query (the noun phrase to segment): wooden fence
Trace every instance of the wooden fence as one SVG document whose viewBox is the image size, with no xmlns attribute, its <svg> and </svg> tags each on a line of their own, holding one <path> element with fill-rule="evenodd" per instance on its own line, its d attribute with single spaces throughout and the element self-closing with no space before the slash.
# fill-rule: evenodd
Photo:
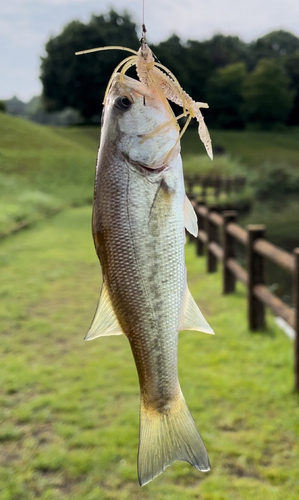
<svg viewBox="0 0 299 500">
<path fill-rule="evenodd" d="M 295 330 L 294 353 L 295 389 L 299 393 L 299 248 L 295 248 L 292 254 L 268 242 L 265 238 L 265 225 L 249 225 L 246 230 L 237 224 L 237 211 L 225 211 L 220 214 L 214 210 L 202 205 L 192 202 L 198 218 L 198 235 L 196 239 L 196 249 L 197 255 L 203 255 L 206 249 L 207 259 L 207 272 L 211 273 L 217 271 L 217 265 L 219 260 L 223 262 L 223 295 L 235 292 L 236 279 L 240 281 L 247 287 L 248 311 L 248 321 L 249 329 L 253 331 L 265 328 L 265 306 L 269 307 L 274 313 L 281 317 Z M 268 289 L 265 284 L 265 259 L 269 259 L 293 275 L 294 297 L 294 308 L 290 307 Z M 243 268 L 237 260 L 236 242 L 241 243 L 247 250 L 247 269 Z"/>
<path fill-rule="evenodd" d="M 238 176 L 224 177 L 217 175 L 218 176 L 213 175 L 185 174 L 185 178 L 186 190 L 191 197 L 194 193 L 194 188 L 200 187 L 200 191 L 199 195 L 202 201 L 206 202 L 208 194 L 208 188 L 217 203 L 221 195 L 225 195 L 226 198 L 243 190 L 246 184 L 246 178 L 242 176 Z"/>
</svg>

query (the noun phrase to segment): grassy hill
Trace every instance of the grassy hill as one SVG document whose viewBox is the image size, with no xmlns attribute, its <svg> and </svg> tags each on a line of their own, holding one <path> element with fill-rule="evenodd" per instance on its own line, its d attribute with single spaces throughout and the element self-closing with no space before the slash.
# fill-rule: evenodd
<svg viewBox="0 0 299 500">
<path fill-rule="evenodd" d="M 76 130 L 67 132 L 63 129 L 45 127 L 26 120 L 0 113 L 0 122 L 0 235 L 5 235 L 20 227 L 73 205 L 81 205 L 91 202 L 93 193 L 94 169 L 98 140 L 90 139 L 91 135 L 83 131 Z"/>
</svg>

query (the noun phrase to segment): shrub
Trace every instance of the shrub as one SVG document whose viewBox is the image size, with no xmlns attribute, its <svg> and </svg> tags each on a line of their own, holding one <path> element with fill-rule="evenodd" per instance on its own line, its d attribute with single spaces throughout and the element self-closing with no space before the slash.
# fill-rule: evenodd
<svg viewBox="0 0 299 500">
<path fill-rule="evenodd" d="M 255 193 L 255 197 L 259 200 L 274 200 L 278 198 L 280 199 L 287 196 L 299 195 L 299 171 L 292 168 L 286 163 L 281 163 L 274 165 L 270 162 L 265 162 L 251 180 Z"/>
</svg>

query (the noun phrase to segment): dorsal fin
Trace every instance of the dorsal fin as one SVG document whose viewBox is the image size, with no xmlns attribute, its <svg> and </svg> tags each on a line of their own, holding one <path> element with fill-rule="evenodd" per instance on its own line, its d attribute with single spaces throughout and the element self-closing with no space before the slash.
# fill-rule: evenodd
<svg viewBox="0 0 299 500">
<path fill-rule="evenodd" d="M 193 330 L 200 331 L 211 334 L 215 334 L 212 329 L 205 319 L 203 315 L 197 305 L 187 286 L 186 291 L 184 309 L 182 320 L 180 327 L 180 330 Z"/>
<path fill-rule="evenodd" d="M 84 340 L 92 340 L 100 336 L 119 335 L 123 333 L 118 321 L 112 305 L 106 285 L 104 279 L 97 308 L 91 325 L 86 335 Z"/>
</svg>

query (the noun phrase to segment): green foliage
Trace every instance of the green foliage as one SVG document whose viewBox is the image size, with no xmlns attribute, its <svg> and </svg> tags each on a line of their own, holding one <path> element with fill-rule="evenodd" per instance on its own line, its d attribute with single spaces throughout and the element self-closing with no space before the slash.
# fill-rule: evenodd
<svg viewBox="0 0 299 500">
<path fill-rule="evenodd" d="M 158 59 L 175 74 L 185 91 L 196 101 L 209 103 L 210 110 L 205 113 L 208 125 L 218 128 L 244 128 L 248 123 L 262 129 L 279 124 L 299 124 L 298 60 L 299 39 L 287 31 L 279 30 L 270 33 L 248 45 L 237 37 L 218 34 L 205 41 L 189 40 L 184 44 L 175 33 L 165 41 L 151 47 Z M 138 49 L 136 26 L 127 13 L 121 15 L 112 9 L 108 14 L 93 17 L 89 23 L 85 24 L 75 21 L 66 26 L 60 35 L 49 40 L 46 46 L 47 56 L 42 58 L 41 73 L 44 101 L 47 110 L 60 110 L 67 107 L 78 111 L 86 120 L 99 121 L 102 99 L 108 81 L 114 68 L 123 57 L 123 53 L 109 52 L 109 56 L 104 53 L 94 53 L 78 57 L 73 56 L 75 51 L 98 46 L 120 45 Z M 32 117 L 40 122 L 50 119 L 40 111 Z M 73 115 L 70 120 L 78 123 L 80 117 Z"/>
<path fill-rule="evenodd" d="M 215 35 L 209 40 L 204 43 L 208 51 L 210 63 L 212 68 L 215 69 L 229 65 L 239 62 L 243 62 L 248 64 L 251 58 L 250 51 L 248 45 L 241 40 L 235 36 L 227 36 L 220 34 Z"/>
<path fill-rule="evenodd" d="M 298 197 L 299 193 L 299 171 L 290 167 L 287 163 L 280 163 L 274 164 L 270 162 L 265 162 L 255 174 L 252 181 L 255 191 L 255 195 L 258 200 L 265 201 L 272 200 L 280 202 L 284 200 L 290 201 L 289 197 L 294 196 Z"/>
<path fill-rule="evenodd" d="M 5 101 L 5 104 L 7 112 L 12 115 L 23 116 L 25 115 L 25 111 L 26 107 L 25 103 L 20 100 L 15 96 L 12 97 L 12 98 Z"/>
<path fill-rule="evenodd" d="M 260 38 L 255 42 L 251 43 L 251 49 L 257 60 L 268 58 L 281 59 L 285 57 L 295 53 L 299 48 L 299 41 L 298 37 L 287 31 L 281 30 L 275 30 L 264 36 Z"/>
<path fill-rule="evenodd" d="M 51 111 L 60 110 L 66 107 L 77 109 L 86 119 L 97 116 L 98 122 L 101 111 L 104 93 L 110 76 L 118 62 L 124 58 L 124 53 L 119 51 L 92 54 L 81 56 L 75 56 L 76 51 L 102 46 L 117 45 L 138 48 L 138 41 L 136 33 L 136 27 L 127 13 L 119 15 L 112 8 L 109 13 L 97 16 L 93 15 L 89 23 L 85 24 L 78 21 L 71 22 L 64 28 L 61 34 L 49 40 L 46 45 L 47 56 L 42 58 L 41 71 L 41 80 L 43 84 L 43 96 L 46 109 Z"/>
<path fill-rule="evenodd" d="M 269 128 L 278 123 L 285 123 L 291 110 L 294 98 L 294 94 L 290 89 L 290 82 L 283 67 L 274 61 L 262 59 L 258 64 L 254 71 L 248 75 L 244 85 L 244 110 L 250 123 L 260 124 L 262 127 Z"/>
<path fill-rule="evenodd" d="M 248 46 L 237 37 L 220 35 L 216 35 L 207 41 L 201 42 L 194 40 L 188 40 L 186 44 L 183 44 L 178 36 L 172 35 L 168 40 L 152 47 L 153 51 L 160 61 L 174 73 L 183 87 L 195 100 L 202 101 L 207 99 L 208 82 L 209 76 L 219 69 L 240 61 L 247 62 L 249 55 Z"/>
<path fill-rule="evenodd" d="M 216 155 L 213 160 L 213 162 L 205 155 L 188 155 L 184 157 L 184 171 L 190 174 L 196 174 L 217 176 L 230 177 L 228 176 L 240 175 L 244 174 L 244 166 L 237 160 L 226 154 L 221 155 Z"/>
<path fill-rule="evenodd" d="M 177 35 L 172 35 L 171 37 L 157 45 L 151 47 L 155 55 L 162 63 L 164 65 L 170 69 L 176 71 L 176 76 L 183 85 L 186 78 L 186 68 L 185 63 L 188 50 L 182 43 L 180 39 Z"/>
<path fill-rule="evenodd" d="M 0 112 L 5 112 L 6 110 L 6 105 L 4 101 L 0 101 Z"/>
<path fill-rule="evenodd" d="M 178 36 L 174 35 L 167 40 L 155 46 L 150 46 L 159 61 L 173 72 L 186 92 L 194 99 L 202 102 L 206 100 L 206 83 L 208 76 L 211 72 L 212 68 L 209 56 L 209 51 L 204 43 L 192 40 L 188 40 L 186 44 L 182 43 Z"/>
<path fill-rule="evenodd" d="M 192 40 L 188 40 L 186 46 L 187 49 L 185 53 L 184 68 L 185 66 L 184 75 L 184 79 L 181 84 L 186 86 L 187 91 L 193 99 L 199 102 L 207 102 L 207 81 L 213 70 L 207 45 L 203 42 Z M 175 68 L 173 68 L 174 73 L 176 74 Z"/>
<path fill-rule="evenodd" d="M 215 128 L 235 128 L 239 129 L 244 127 L 244 113 L 242 112 L 243 102 L 243 88 L 247 75 L 246 68 L 244 63 L 235 63 L 214 71 L 207 84 L 207 99 L 209 103 L 210 110 L 209 115 L 209 121 Z"/>
<path fill-rule="evenodd" d="M 296 53 L 286 56 L 284 60 L 284 66 L 288 76 L 290 80 L 290 86 L 291 90 L 295 93 L 295 97 L 291 111 L 288 120 L 288 124 L 293 125 L 299 125 L 299 48 Z"/>
<path fill-rule="evenodd" d="M 299 426 L 298 398 L 293 392 L 293 345 L 268 316 L 268 330 L 251 334 L 246 325 L 246 291 L 240 284 L 235 295 L 221 296 L 221 274 L 206 275 L 206 259 L 195 257 L 195 247 L 187 243 L 186 254 L 189 288 L 216 332 L 215 336 L 194 332 L 181 332 L 179 339 L 179 375 L 183 391 L 195 421 L 205 441 L 212 463 L 212 471 L 205 475 L 183 462 L 175 463 L 144 488 L 138 486 L 136 468 L 139 396 L 137 375 L 127 339 L 123 336 L 98 339 L 84 344 L 83 338 L 94 312 L 101 284 L 100 270 L 93 246 L 90 228 L 91 207 L 70 210 L 2 242 L 0 250 L 1 274 L 0 322 L 1 326 L 0 402 L 1 429 L 0 436 L 0 500 L 30 500 L 34 498 L 59 500 L 150 500 L 232 500 L 297 500 L 299 458 L 298 449 Z"/>
</svg>

